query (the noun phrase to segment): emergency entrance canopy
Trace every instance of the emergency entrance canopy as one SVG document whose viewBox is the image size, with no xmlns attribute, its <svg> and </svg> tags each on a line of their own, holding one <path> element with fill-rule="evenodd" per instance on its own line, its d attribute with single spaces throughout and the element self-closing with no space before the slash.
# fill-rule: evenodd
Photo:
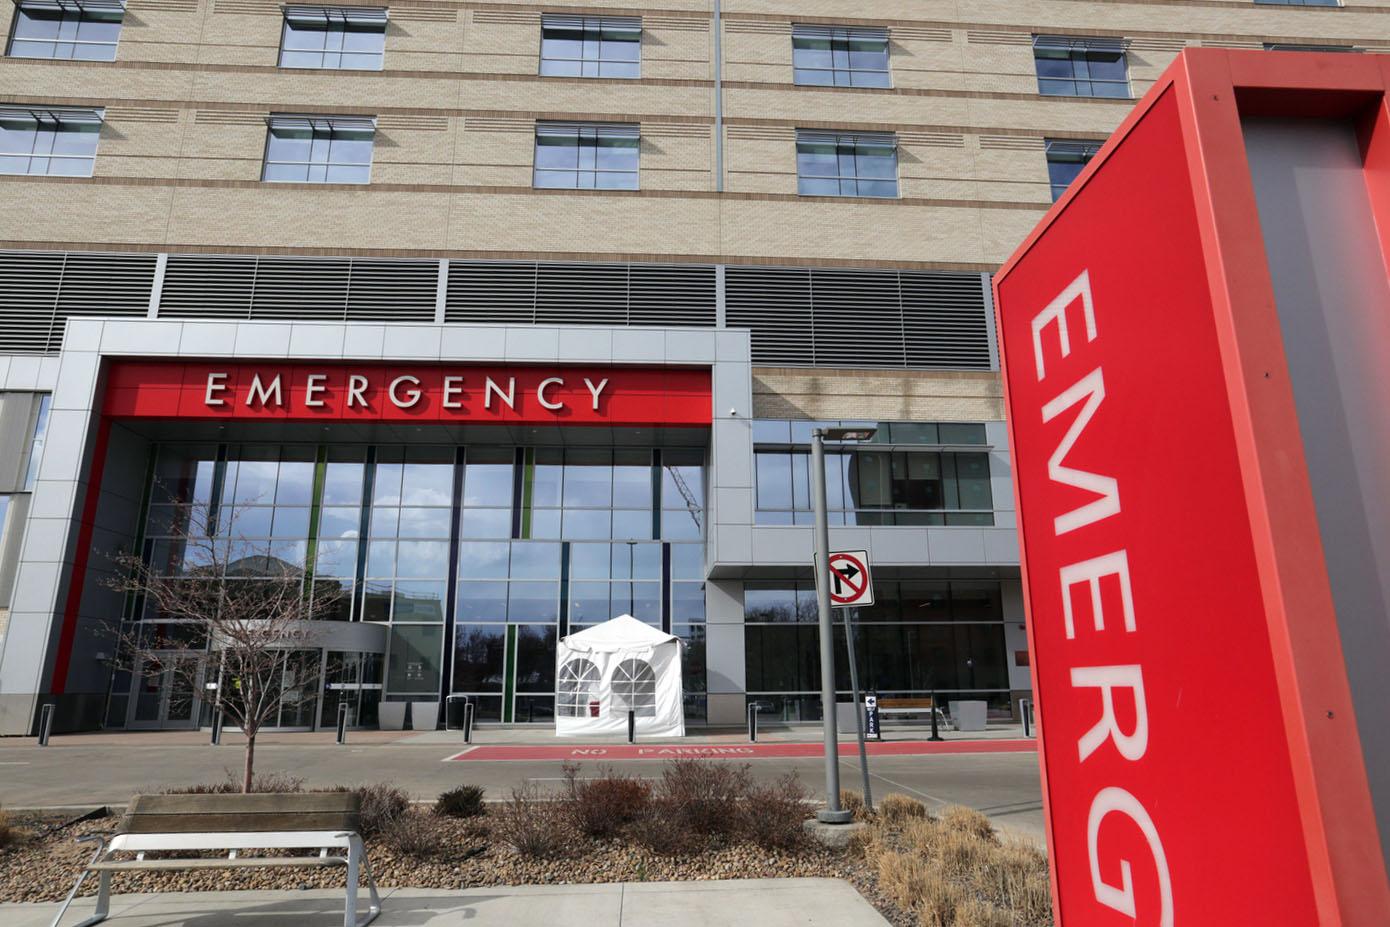
<svg viewBox="0 0 1390 927">
<path fill-rule="evenodd" d="M 628 710 L 634 710 L 636 731 L 649 737 L 679 737 L 684 735 L 681 655 L 682 641 L 626 614 L 561 639 L 557 647 L 556 732 L 559 737 L 626 733 Z"/>
</svg>

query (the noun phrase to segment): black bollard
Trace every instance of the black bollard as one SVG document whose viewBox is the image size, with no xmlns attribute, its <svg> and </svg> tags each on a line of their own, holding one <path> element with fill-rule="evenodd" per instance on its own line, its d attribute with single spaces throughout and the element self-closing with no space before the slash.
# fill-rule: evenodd
<svg viewBox="0 0 1390 927">
<path fill-rule="evenodd" d="M 51 702 L 42 706 L 38 737 L 38 746 L 47 746 L 49 742 L 55 707 Z"/>
</svg>

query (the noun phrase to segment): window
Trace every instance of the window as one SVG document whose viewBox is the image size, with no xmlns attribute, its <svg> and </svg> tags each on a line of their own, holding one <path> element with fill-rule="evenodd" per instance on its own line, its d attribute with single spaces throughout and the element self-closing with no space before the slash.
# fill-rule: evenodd
<svg viewBox="0 0 1390 927">
<path fill-rule="evenodd" d="M 568 661 L 559 669 L 556 710 L 561 717 L 588 717 L 591 712 L 591 705 L 596 706 L 600 682 L 600 674 L 595 664 L 586 659 L 578 658 Z"/>
<path fill-rule="evenodd" d="M 793 50 L 794 82 L 799 85 L 850 87 L 889 87 L 891 83 L 889 66 L 888 33 L 886 29 L 852 28 L 793 25 Z"/>
<path fill-rule="evenodd" d="M 1103 142 L 1093 141 L 1047 140 L 1045 145 L 1052 200 L 1057 201 L 1098 151 Z"/>
<path fill-rule="evenodd" d="M 538 123 L 536 130 L 534 186 L 538 188 L 582 189 L 638 189 L 639 140 L 639 126 L 614 124 L 602 125 L 551 123 Z"/>
<path fill-rule="evenodd" d="M 383 66 L 387 10 L 383 8 L 355 7 L 346 8 L 290 6 L 285 8 L 279 67 L 291 68 L 381 70 Z"/>
<path fill-rule="evenodd" d="M 124 0 L 84 0 L 80 3 L 69 0 L 24 0 L 16 8 L 8 52 L 11 57 L 108 61 L 114 60 L 124 13 Z"/>
<path fill-rule="evenodd" d="M 375 119 L 358 117 L 276 116 L 270 119 L 262 180 L 270 182 L 346 183 L 365 184 L 369 180 L 375 124 Z"/>
<path fill-rule="evenodd" d="M 545 15 L 542 21 L 542 38 L 540 74 L 545 76 L 640 78 L 641 19 L 637 18 Z"/>
<path fill-rule="evenodd" d="M 1315 52 L 1352 53 L 1363 51 L 1362 49 L 1349 45 L 1330 45 L 1295 43 L 1265 42 L 1264 50 L 1300 51 Z"/>
<path fill-rule="evenodd" d="M 889 134 L 846 134 L 798 131 L 797 143 L 798 192 L 803 195 L 894 197 L 898 196 L 896 145 L 896 137 Z"/>
<path fill-rule="evenodd" d="M 92 175 L 103 111 L 53 108 L 0 107 L 0 173 L 41 176 L 71 176 L 88 177 Z"/>
<path fill-rule="evenodd" d="M 656 682 L 654 673 L 648 662 L 638 659 L 630 659 L 620 662 L 614 671 L 612 682 L 613 701 L 612 714 L 624 716 L 631 709 L 637 717 L 654 717 L 656 713 Z"/>
<path fill-rule="evenodd" d="M 35 417 L 35 421 L 24 485 L 25 490 L 33 490 L 46 439 L 46 434 L 51 403 L 52 394 L 43 394 L 40 398 Z"/>
<path fill-rule="evenodd" d="M 1074 38 L 1062 36 L 1034 36 L 1034 54 L 1040 94 L 1109 98 L 1131 98 L 1124 40 L 1097 38 Z"/>
</svg>

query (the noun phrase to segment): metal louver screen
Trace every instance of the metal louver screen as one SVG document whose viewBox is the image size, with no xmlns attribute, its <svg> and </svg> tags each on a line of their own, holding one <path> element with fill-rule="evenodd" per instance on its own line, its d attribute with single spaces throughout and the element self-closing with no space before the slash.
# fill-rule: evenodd
<svg viewBox="0 0 1390 927">
<path fill-rule="evenodd" d="M 146 316 L 157 257 L 152 254 L 83 253 L 22 251 L 0 251 L 0 353 L 54 353 L 60 349 L 67 318 L 86 316 Z"/>
<path fill-rule="evenodd" d="M 184 255 L 169 255 L 158 315 L 168 318 L 228 318 L 262 320 L 375 321 L 433 321 L 439 263 L 426 260 L 409 261 Z"/>
<path fill-rule="evenodd" d="M 715 268 L 711 265 L 450 261 L 445 321 L 450 322 L 573 325 L 712 327 L 716 324 Z"/>
<path fill-rule="evenodd" d="M 990 369 L 989 333 L 981 274 L 900 271 L 854 271 L 730 266 L 726 268 L 726 326 L 750 329 L 753 363 L 795 366 Z"/>
</svg>

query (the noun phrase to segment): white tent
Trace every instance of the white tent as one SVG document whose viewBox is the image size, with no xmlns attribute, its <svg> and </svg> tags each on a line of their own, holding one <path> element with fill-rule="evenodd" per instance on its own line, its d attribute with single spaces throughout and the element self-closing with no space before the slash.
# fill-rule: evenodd
<svg viewBox="0 0 1390 927">
<path fill-rule="evenodd" d="M 681 655 L 682 641 L 626 614 L 561 639 L 557 647 L 556 734 L 564 737 L 603 734 L 626 734 L 628 709 L 634 710 L 636 731 L 644 736 L 677 737 L 684 735 Z"/>
</svg>

